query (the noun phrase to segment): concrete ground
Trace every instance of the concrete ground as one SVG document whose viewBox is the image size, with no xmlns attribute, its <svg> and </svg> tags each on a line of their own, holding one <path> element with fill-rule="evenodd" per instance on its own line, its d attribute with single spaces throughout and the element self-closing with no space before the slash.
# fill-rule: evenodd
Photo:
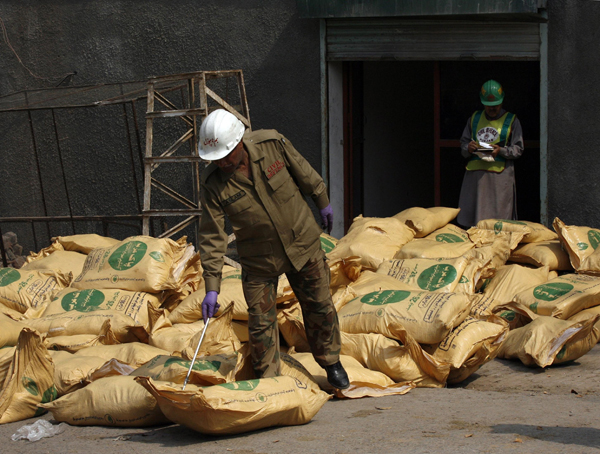
<svg viewBox="0 0 600 454">
<path fill-rule="evenodd" d="M 203 435 L 178 425 L 139 429 L 69 426 L 62 434 L 36 442 L 12 441 L 10 437 L 23 425 L 33 423 L 35 419 L 0 426 L 1 453 L 80 453 L 84 454 L 141 453 L 232 453 L 236 454 L 325 452 L 330 453 L 495 453 L 587 453 L 600 452 L 600 346 L 596 346 L 591 352 L 573 363 L 542 369 L 530 369 L 517 362 L 497 359 L 487 364 L 460 386 L 443 389 L 416 389 L 403 396 L 328 401 L 310 423 L 302 426 L 280 427 L 234 436 L 214 437 Z M 49 413 L 44 419 L 53 420 Z"/>
</svg>

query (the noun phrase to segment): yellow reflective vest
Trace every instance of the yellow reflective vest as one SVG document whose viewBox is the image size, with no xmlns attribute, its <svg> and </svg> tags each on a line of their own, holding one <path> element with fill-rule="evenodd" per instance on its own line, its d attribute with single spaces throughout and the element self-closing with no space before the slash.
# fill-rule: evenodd
<svg viewBox="0 0 600 454">
<path fill-rule="evenodd" d="M 507 139 L 510 135 L 516 115 L 506 111 L 500 118 L 493 120 L 488 120 L 484 111 L 476 111 L 471 118 L 471 130 L 472 140 L 481 143 L 497 144 L 501 147 L 505 147 Z M 481 170 L 499 173 L 504 170 L 506 159 L 498 154 L 493 161 L 484 161 L 478 155 L 473 154 L 471 158 L 467 163 L 466 170 L 470 171 Z"/>
</svg>

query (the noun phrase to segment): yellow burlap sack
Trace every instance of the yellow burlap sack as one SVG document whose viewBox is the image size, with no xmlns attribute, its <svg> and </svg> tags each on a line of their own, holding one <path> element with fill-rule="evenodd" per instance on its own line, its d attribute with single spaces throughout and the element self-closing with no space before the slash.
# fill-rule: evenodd
<svg viewBox="0 0 600 454">
<path fill-rule="evenodd" d="M 540 316 L 525 326 L 509 331 L 506 340 L 499 350 L 497 356 L 501 358 L 510 359 L 519 358 L 526 366 L 533 366 L 546 367 L 552 364 L 576 359 L 589 351 L 594 346 L 585 340 L 590 334 L 594 325 L 597 321 L 597 317 L 580 322 L 567 321 L 547 316 Z M 567 350 L 571 355 L 566 359 Z M 578 348 L 569 347 L 576 344 Z"/>
<path fill-rule="evenodd" d="M 48 350 L 54 364 L 54 380 L 57 390 L 58 396 L 65 395 L 83 387 L 95 380 L 106 376 L 121 375 L 128 375 L 135 369 L 130 366 L 121 363 L 114 359 L 107 361 L 97 357 L 87 357 L 79 355 L 76 356 L 65 351 L 54 351 Z"/>
<path fill-rule="evenodd" d="M 7 347 L 0 348 L 0 386 L 3 386 L 5 380 L 9 370 L 13 361 L 15 350 L 16 352 L 16 347 L 5 346 Z"/>
<path fill-rule="evenodd" d="M 330 288 L 332 295 L 341 288 L 343 288 L 355 281 L 360 277 L 362 270 L 359 257 L 350 257 L 348 258 L 335 260 L 328 263 L 330 270 Z"/>
<path fill-rule="evenodd" d="M 310 350 L 305 330 L 302 311 L 299 303 L 296 299 L 295 301 L 290 301 L 277 307 L 277 319 L 279 331 L 288 346 L 293 347 L 299 352 L 309 352 Z"/>
<path fill-rule="evenodd" d="M 84 426 L 88 425 L 122 427 L 143 427 L 164 424 L 169 422 L 161 412 L 155 398 L 135 381 L 135 377 L 117 375 L 104 378 L 93 382 L 82 389 L 77 390 L 41 407 L 50 411 L 56 421 L 65 422 L 71 425 Z"/>
<path fill-rule="evenodd" d="M 27 258 L 28 263 L 21 268 L 28 271 L 39 270 L 51 270 L 60 271 L 66 274 L 70 273 L 74 276 L 78 276 L 82 272 L 87 255 L 78 252 L 58 250 L 48 255 L 42 255 L 35 257 L 31 255 Z"/>
<path fill-rule="evenodd" d="M 116 239 L 95 234 L 78 234 L 80 235 L 63 236 L 53 237 L 51 242 L 60 244 L 65 250 L 78 252 L 88 255 L 94 248 L 109 248 L 119 243 L 120 241 Z"/>
<path fill-rule="evenodd" d="M 510 254 L 509 261 L 519 263 L 529 264 L 540 267 L 543 266 L 548 266 L 550 270 L 573 270 L 570 262 L 568 254 L 564 251 L 559 240 L 541 242 L 521 244 Z"/>
<path fill-rule="evenodd" d="M 485 294 L 478 293 L 471 296 L 471 307 L 469 315 L 475 318 L 482 318 L 484 319 L 493 314 L 495 308 L 504 304 L 503 302 L 498 301 L 491 297 Z"/>
<path fill-rule="evenodd" d="M 428 208 L 414 207 L 405 210 L 393 216 L 393 217 L 402 221 L 415 232 L 415 238 L 421 238 L 427 236 L 432 232 L 445 226 L 457 216 L 460 210 L 459 208 L 435 207 Z"/>
<path fill-rule="evenodd" d="M 0 314 L 2 314 L 16 321 L 20 321 L 24 316 L 24 314 L 8 307 L 3 304 L 0 304 Z"/>
<path fill-rule="evenodd" d="M 243 292 L 241 278 L 241 270 L 235 270 L 222 278 L 221 287 L 218 297 L 218 302 L 221 306 L 216 315 L 221 315 L 231 302 L 233 304 L 233 310 L 232 317 L 236 320 L 248 320 L 248 307 Z M 204 287 L 186 297 L 169 315 L 169 319 L 173 324 L 182 323 L 192 323 L 202 319 L 202 302 L 206 294 Z"/>
<path fill-rule="evenodd" d="M 523 243 L 530 243 L 554 240 L 558 239 L 556 233 L 539 223 L 529 221 L 525 221 L 492 219 L 486 219 L 478 222 L 476 226 L 479 229 L 492 230 L 496 232 L 514 232 L 523 233 L 524 235 L 521 241 Z"/>
<path fill-rule="evenodd" d="M 87 334 L 68 336 L 46 337 L 44 340 L 44 344 L 49 350 L 62 351 L 66 351 L 70 353 L 74 353 L 82 349 L 92 347 L 98 345 L 114 345 L 119 343 L 111 329 L 109 323 L 105 323 L 105 324 L 99 335 Z"/>
<path fill-rule="evenodd" d="M 279 304 L 295 299 L 295 295 L 287 277 L 285 274 L 279 275 L 277 288 L 276 303 Z"/>
<path fill-rule="evenodd" d="M 288 376 L 297 380 L 311 389 L 318 391 L 321 389 L 314 378 L 302 364 L 287 353 L 280 351 L 280 367 L 282 376 Z M 252 380 L 256 378 L 252 365 L 250 348 L 250 344 L 245 344 L 238 353 L 238 363 L 235 372 L 235 381 L 241 381 Z M 289 352 L 295 353 L 295 349 L 292 347 Z"/>
<path fill-rule="evenodd" d="M 481 273 L 481 279 L 488 279 L 494 276 L 497 270 L 506 263 L 511 253 L 511 244 L 510 246 L 511 237 L 509 233 L 501 232 L 491 238 L 491 243 L 482 243 L 470 250 L 465 255 L 465 257 L 478 259 L 488 263 Z"/>
<path fill-rule="evenodd" d="M 459 281 L 454 289 L 454 293 L 464 293 L 472 296 L 477 290 L 481 281 L 481 277 L 484 272 L 489 272 L 490 269 L 491 259 L 485 259 L 476 258 L 472 255 L 467 254 L 465 257 L 468 261 L 467 265 Z"/>
<path fill-rule="evenodd" d="M 378 334 L 357 334 L 341 333 L 342 339 L 341 354 L 351 356 L 357 360 L 365 367 L 371 370 L 382 372 L 396 382 L 412 382 L 418 387 L 444 387 L 450 370 L 449 364 L 438 361 L 422 349 L 420 345 L 405 330 L 399 334 L 402 344 L 401 346 L 397 341 Z"/>
<path fill-rule="evenodd" d="M 235 334 L 241 343 L 248 342 L 249 338 L 248 327 L 248 322 L 244 321 L 240 321 L 232 320 L 231 326 Z"/>
<path fill-rule="evenodd" d="M 58 290 L 68 287 L 72 279 L 72 274 L 65 274 L 60 271 L 46 270 L 37 270 L 29 271 L 26 269 L 0 268 L 0 303 L 20 313 L 24 313 L 31 308 L 35 308 L 42 307 L 49 299 L 52 292 Z"/>
<path fill-rule="evenodd" d="M 54 382 L 54 366 L 51 358 L 47 350 L 44 346 L 40 335 L 31 329 L 25 328 L 21 332 L 13 358 L 6 372 L 0 396 L 0 424 L 8 423 L 22 420 L 43 414 L 46 412 L 38 408 L 38 404 L 53 401 L 57 396 L 57 391 Z"/>
<path fill-rule="evenodd" d="M 434 231 L 428 235 L 423 238 L 443 243 L 455 243 L 470 242 L 469 236 L 465 230 L 453 224 L 449 224 L 445 226 Z"/>
<path fill-rule="evenodd" d="M 183 391 L 163 382 L 155 382 L 146 377 L 137 377 L 137 381 L 154 395 L 167 419 L 202 433 L 216 435 L 241 433 L 268 427 L 305 424 L 311 420 L 330 397 L 327 393 L 308 388 L 305 384 L 289 376 L 278 377 L 221 384 L 200 389 Z"/>
<path fill-rule="evenodd" d="M 203 356 L 220 355 L 230 355 L 236 352 L 241 348 L 241 344 L 232 327 L 232 322 L 233 304 L 230 304 L 220 316 L 212 319 L 209 324 L 198 355 Z M 200 330 L 188 340 L 187 345 L 181 351 L 181 356 L 186 359 L 192 360 L 202 333 Z"/>
<path fill-rule="evenodd" d="M 116 359 L 121 362 L 136 368 L 141 366 L 159 355 L 167 355 L 170 353 L 156 347 L 150 345 L 136 342 L 113 345 L 98 345 L 80 350 L 73 355 L 78 356 L 93 356 L 104 359 L 105 362 L 111 359 Z"/>
<path fill-rule="evenodd" d="M 74 313 L 70 312 L 52 315 L 36 319 L 31 319 L 23 320 L 22 323 L 49 337 L 68 336 L 86 334 L 100 335 L 108 329 L 110 329 L 117 340 L 122 343 L 139 341 L 138 332 L 132 331 L 132 327 L 135 327 L 135 321 L 130 317 L 122 313 L 110 310 L 101 310 L 88 313 Z M 108 327 L 104 326 L 106 322 L 110 325 Z"/>
<path fill-rule="evenodd" d="M 366 218 L 359 216 L 354 219 L 347 233 L 338 243 L 334 250 L 329 253 L 328 257 L 330 261 L 357 256 L 361 258 L 361 263 L 365 269 L 375 270 L 383 260 L 393 258 L 397 251 L 414 237 L 414 232 L 401 221 L 395 218 Z"/>
<path fill-rule="evenodd" d="M 390 276 L 367 270 L 361 273 L 360 277 L 355 281 L 339 289 L 332 297 L 336 309 L 338 313 L 345 304 L 359 296 L 368 294 L 375 291 L 386 290 L 405 290 L 409 291 L 414 289 L 409 285 L 404 283 Z"/>
<path fill-rule="evenodd" d="M 339 240 L 331 236 L 324 233 L 321 233 L 320 238 L 321 247 L 323 251 L 327 254 L 331 252 L 336 246 L 339 241 Z"/>
<path fill-rule="evenodd" d="M 586 321 L 590 319 L 594 319 L 598 316 L 600 316 L 600 306 L 597 306 L 581 311 L 575 314 L 568 319 L 570 321 L 579 322 Z M 585 342 L 586 342 L 593 347 L 600 339 L 600 318 L 593 326 L 589 336 L 587 336 Z M 570 352 L 566 351 L 564 356 L 568 357 L 570 356 Z M 579 347 L 577 344 L 573 347 Z"/>
<path fill-rule="evenodd" d="M 144 236 L 134 236 L 126 239 L 111 247 L 94 249 L 88 255 L 82 273 L 74 279 L 72 286 L 79 289 L 104 289 L 109 288 L 154 293 L 181 287 L 181 279 L 189 261 L 194 255 L 193 246 L 185 244 L 185 237 L 176 242 L 167 238 L 160 239 Z"/>
<path fill-rule="evenodd" d="M 487 284 L 483 292 L 487 296 L 492 298 L 502 303 L 507 303 L 513 300 L 516 294 L 527 289 L 547 282 L 549 270 L 547 266 L 539 268 L 531 268 L 514 264 L 515 265 L 505 265 L 499 268 L 494 276 Z"/>
<path fill-rule="evenodd" d="M 0 314 L 0 348 L 8 346 L 16 346 L 21 330 L 26 327 L 22 322 L 18 322 L 3 314 Z"/>
<path fill-rule="evenodd" d="M 218 355 L 197 357 L 189 377 L 189 383 L 195 384 L 201 386 L 207 386 L 230 382 L 234 381 L 234 376 L 238 358 L 237 354 L 231 355 Z M 187 375 L 191 364 L 191 360 L 186 360 L 176 356 L 160 355 L 154 358 L 142 366 L 131 372 L 130 376 L 146 376 L 158 381 L 172 382 L 178 384 L 183 384 Z"/>
<path fill-rule="evenodd" d="M 397 340 L 404 329 L 420 343 L 433 344 L 440 342 L 447 336 L 450 330 L 462 322 L 468 314 L 470 302 L 468 297 L 464 294 L 409 291 L 385 291 L 385 290 L 368 294 L 354 299 L 344 306 L 338 314 L 341 330 L 350 333 L 378 333 Z"/>
<path fill-rule="evenodd" d="M 580 311 L 600 304 L 600 277 L 571 274 L 566 274 L 540 285 L 532 287 L 515 295 L 513 301 L 517 304 L 530 310 L 535 314 L 550 316 L 565 320 Z"/>
<path fill-rule="evenodd" d="M 491 229 L 483 229 L 475 227 L 471 227 L 467 232 L 471 241 L 474 243 L 476 248 L 480 248 L 493 245 L 497 240 L 498 237 L 505 237 L 508 241 L 510 251 L 514 250 L 522 240 L 525 235 L 525 231 L 506 231 L 500 230 L 496 231 Z"/>
<path fill-rule="evenodd" d="M 204 326 L 203 320 L 189 324 L 180 324 L 172 325 L 166 316 L 158 321 L 154 330 L 150 333 L 149 344 L 162 349 L 170 353 L 181 352 L 187 345 L 189 341 L 196 333 L 201 332 Z"/>
<path fill-rule="evenodd" d="M 600 253 L 595 253 L 600 243 L 600 230 L 582 226 L 567 226 L 559 218 L 555 218 L 553 222 L 553 226 L 569 256 L 572 267 L 578 272 L 593 274 L 600 274 Z"/>
<path fill-rule="evenodd" d="M 406 244 L 395 254 L 394 259 L 430 258 L 450 258 L 459 257 L 465 254 L 475 246 L 470 242 L 457 242 L 453 243 L 441 242 L 423 238 L 421 239 L 414 239 Z"/>
<path fill-rule="evenodd" d="M 479 319 L 468 316 L 462 323 L 452 330 L 448 336 L 440 343 L 434 346 L 425 346 L 425 348 L 436 360 L 450 364 L 451 368 L 447 383 L 454 384 L 464 380 L 486 363 L 494 359 L 508 332 L 508 325 L 499 317 L 492 315 L 485 319 Z"/>
<path fill-rule="evenodd" d="M 133 292 L 124 290 L 108 289 L 104 289 L 98 290 L 94 289 L 76 290 L 71 288 L 67 288 L 60 292 L 53 295 L 52 301 L 47 305 L 42 315 L 43 316 L 73 312 L 74 313 L 85 313 L 94 312 L 98 310 L 111 310 L 122 313 L 132 318 L 136 324 L 141 325 L 148 328 L 148 305 L 158 308 L 161 303 L 159 296 L 144 292 Z"/>
<path fill-rule="evenodd" d="M 390 276 L 408 285 L 412 288 L 417 290 L 421 290 L 445 292 L 452 292 L 460 281 L 465 270 L 468 264 L 468 259 L 462 257 L 458 257 L 453 259 L 419 259 L 387 260 L 381 263 L 376 273 Z"/>
<path fill-rule="evenodd" d="M 344 390 L 338 390 L 328 383 L 325 370 L 315 361 L 311 353 L 296 353 L 291 356 L 302 364 L 314 378 L 322 390 L 334 393 L 341 398 L 383 397 L 389 395 L 401 395 L 406 393 L 415 387 L 414 383 L 410 382 L 395 383 L 391 378 L 381 372 L 370 370 L 361 365 L 359 361 L 350 356 L 340 355 L 340 361 L 347 373 L 350 383 L 350 387 Z"/>
</svg>

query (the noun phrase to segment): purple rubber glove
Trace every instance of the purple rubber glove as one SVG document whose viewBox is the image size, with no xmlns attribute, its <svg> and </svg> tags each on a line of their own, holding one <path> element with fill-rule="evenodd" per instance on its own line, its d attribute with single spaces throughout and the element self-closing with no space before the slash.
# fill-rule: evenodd
<svg viewBox="0 0 600 454">
<path fill-rule="evenodd" d="M 204 298 L 202 304 L 202 311 L 203 319 L 205 323 L 208 319 L 213 317 L 218 310 L 219 310 L 220 306 L 217 302 L 218 294 L 216 291 L 209 291 Z"/>
<path fill-rule="evenodd" d="M 328 206 L 320 210 L 320 213 L 322 221 L 323 228 L 327 231 L 328 234 L 330 234 L 333 226 L 333 210 L 330 204 Z"/>
</svg>

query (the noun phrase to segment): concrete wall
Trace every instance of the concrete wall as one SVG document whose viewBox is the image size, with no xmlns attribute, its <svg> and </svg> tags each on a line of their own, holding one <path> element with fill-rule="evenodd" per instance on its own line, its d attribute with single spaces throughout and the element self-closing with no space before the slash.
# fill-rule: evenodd
<svg viewBox="0 0 600 454">
<path fill-rule="evenodd" d="M 600 96 L 598 85 L 600 70 L 600 55 L 599 51 L 600 31 L 597 25 L 600 20 L 600 2 L 570 0 L 548 1 L 549 67 L 548 172 L 548 191 L 549 221 L 559 216 L 566 224 L 600 227 L 600 187 L 598 175 L 600 175 L 600 138 L 598 131 Z"/>
<path fill-rule="evenodd" d="M 110 0 L 99 2 L 68 0 L 48 1 L 6 0 L 0 3 L 0 15 L 12 46 L 28 70 L 24 68 L 6 43 L 0 41 L 0 60 L 2 64 L 0 96 L 23 89 L 55 86 L 66 73 L 77 71 L 73 83 L 77 85 L 143 80 L 150 76 L 205 70 L 243 69 L 253 129 L 274 128 L 286 135 L 317 170 L 321 170 L 320 143 L 319 21 L 298 18 L 295 0 L 205 0 L 201 2 L 190 0 L 153 0 L 142 2 Z M 98 114 L 57 111 L 56 115 L 71 195 L 74 214 L 127 214 L 136 212 L 137 207 L 121 107 L 115 107 Z M 2 216 L 44 215 L 27 116 L 13 113 L 0 116 L 0 132 L 5 148 L 2 153 L 5 163 L 0 168 L 0 212 Z M 50 215 L 68 215 L 56 159 L 57 153 L 50 111 L 34 113 L 35 133 L 41 153 L 42 177 Z M 24 226 L 2 226 L 2 231 L 24 229 Z M 62 231 L 52 233 L 71 234 L 68 224 Z M 142 102 L 140 126 L 144 130 Z M 175 172 L 169 177 L 176 181 L 179 174 Z M 41 242 L 48 235 L 41 229 Z M 142 184 L 138 174 L 138 188 Z"/>
</svg>

